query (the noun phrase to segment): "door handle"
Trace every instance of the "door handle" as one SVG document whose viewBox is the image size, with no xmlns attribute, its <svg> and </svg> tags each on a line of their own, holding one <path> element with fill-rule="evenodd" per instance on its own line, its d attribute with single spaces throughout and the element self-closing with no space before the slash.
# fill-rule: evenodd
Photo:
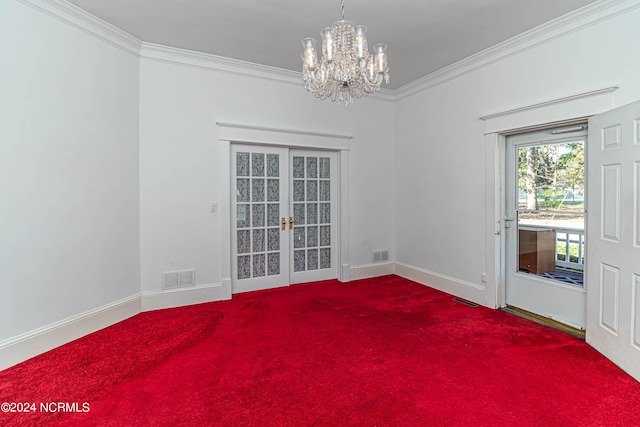
<svg viewBox="0 0 640 427">
<path fill-rule="evenodd" d="M 516 219 L 511 217 L 505 216 L 504 218 L 505 224 L 505 228 L 510 228 L 511 224 L 510 223 Z"/>
<path fill-rule="evenodd" d="M 283 216 L 281 219 L 281 229 L 283 232 L 286 228 L 286 220 Z"/>
<path fill-rule="evenodd" d="M 289 217 L 289 229 L 292 230 L 293 228 L 294 222 L 293 217 Z"/>
</svg>

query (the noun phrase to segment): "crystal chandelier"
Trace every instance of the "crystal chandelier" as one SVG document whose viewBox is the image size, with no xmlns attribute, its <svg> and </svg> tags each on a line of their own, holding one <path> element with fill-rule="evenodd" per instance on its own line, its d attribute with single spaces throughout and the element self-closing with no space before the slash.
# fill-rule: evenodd
<svg viewBox="0 0 640 427">
<path fill-rule="evenodd" d="M 342 20 L 336 22 L 330 27 L 325 28 L 321 31 L 322 39 L 322 59 L 318 61 L 315 38 L 306 38 L 302 40 L 304 51 L 302 56 L 303 62 L 303 87 L 316 97 L 322 99 L 330 99 L 334 102 L 346 105 L 379 89 L 383 80 L 389 84 L 389 71 L 386 52 L 387 45 L 382 43 L 373 46 L 373 53 L 369 53 L 366 37 L 367 26 L 361 25 L 356 26 L 351 22 L 344 19 L 344 0 L 341 0 Z"/>
</svg>

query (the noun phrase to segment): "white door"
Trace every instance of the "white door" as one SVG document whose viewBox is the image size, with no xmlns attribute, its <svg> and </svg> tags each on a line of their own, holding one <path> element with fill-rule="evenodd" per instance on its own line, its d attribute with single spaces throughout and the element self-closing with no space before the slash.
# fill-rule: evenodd
<svg viewBox="0 0 640 427">
<path fill-rule="evenodd" d="M 337 225 L 336 187 L 337 157 L 336 153 L 301 150 L 294 151 L 284 148 L 233 144 L 231 148 L 232 264 L 232 292 L 237 293 L 286 286 L 290 284 L 337 278 Z"/>
<path fill-rule="evenodd" d="M 293 230 L 291 234 L 292 260 L 290 268 L 291 272 L 291 283 L 299 283 L 337 278 L 337 254 L 335 249 L 337 238 L 337 210 L 336 195 L 337 153 L 291 150 L 291 189 Z"/>
<path fill-rule="evenodd" d="M 509 136 L 506 145 L 505 216 L 504 220 L 505 242 L 505 301 L 508 306 L 531 312 L 581 330 L 586 326 L 586 293 L 583 285 L 584 253 L 584 154 L 587 130 L 586 126 L 574 125 Z"/>
<path fill-rule="evenodd" d="M 587 269 L 587 342 L 635 378 L 640 381 L 640 101 L 593 117 L 589 121 L 589 147 L 588 166 L 591 172 L 588 181 L 589 198 L 588 207 L 588 227 L 589 243 L 587 247 L 589 262 Z"/>
</svg>

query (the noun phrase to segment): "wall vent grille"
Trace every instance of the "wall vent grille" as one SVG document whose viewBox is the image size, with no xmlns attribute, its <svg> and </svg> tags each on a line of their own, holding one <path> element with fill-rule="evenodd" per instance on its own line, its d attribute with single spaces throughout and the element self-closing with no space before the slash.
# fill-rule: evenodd
<svg viewBox="0 0 640 427">
<path fill-rule="evenodd" d="M 162 273 L 162 289 L 169 289 L 192 286 L 195 286 L 195 270 L 184 270 L 178 271 L 166 272 Z"/>
<path fill-rule="evenodd" d="M 383 250 L 377 250 L 373 251 L 373 261 L 374 263 L 381 262 L 385 262 L 389 260 L 389 252 L 388 248 Z"/>
</svg>

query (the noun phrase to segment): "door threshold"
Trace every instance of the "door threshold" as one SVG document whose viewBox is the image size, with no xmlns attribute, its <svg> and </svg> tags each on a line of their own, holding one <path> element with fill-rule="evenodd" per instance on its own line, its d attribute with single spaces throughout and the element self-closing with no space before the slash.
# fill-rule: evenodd
<svg viewBox="0 0 640 427">
<path fill-rule="evenodd" d="M 499 309 L 517 316 L 554 329 L 567 333 L 579 339 L 585 340 L 586 330 L 578 329 L 555 320 L 511 305 L 506 306 Z"/>
</svg>

